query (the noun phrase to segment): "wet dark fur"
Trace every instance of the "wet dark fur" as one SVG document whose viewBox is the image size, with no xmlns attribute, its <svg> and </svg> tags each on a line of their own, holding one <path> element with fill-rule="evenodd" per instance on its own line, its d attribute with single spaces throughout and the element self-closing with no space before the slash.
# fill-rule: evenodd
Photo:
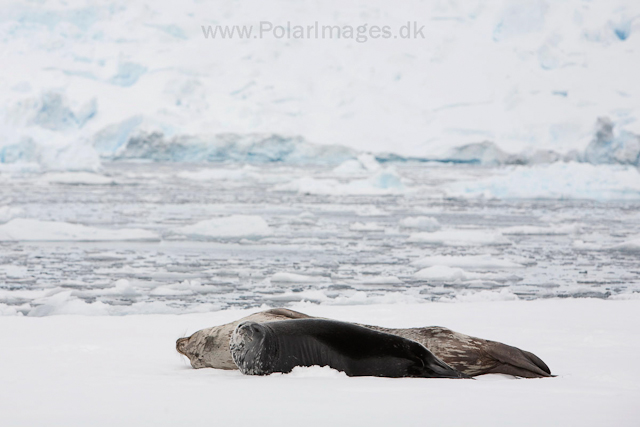
<svg viewBox="0 0 640 427">
<path fill-rule="evenodd" d="M 461 334 L 443 327 L 426 327 L 403 329 L 394 329 L 368 325 L 360 325 L 376 331 L 389 333 L 415 341 L 426 347 L 436 356 L 452 367 L 470 376 L 475 376 L 490 373 L 500 373 L 529 378 L 550 377 L 551 371 L 542 360 L 533 354 L 505 344 Z M 189 358 L 193 368 L 210 367 L 224 369 L 237 369 L 229 351 L 229 340 L 233 331 L 238 324 L 244 321 L 267 322 L 292 319 L 313 318 L 305 314 L 282 308 L 256 313 L 245 318 L 228 324 L 204 329 L 193 334 L 187 338 L 180 338 L 176 344 L 177 351 Z"/>
<path fill-rule="evenodd" d="M 296 319 L 291 320 L 261 323 L 245 322 L 238 325 L 231 338 L 230 347 L 233 360 L 243 373 L 255 375 L 266 375 L 276 372 L 288 373 L 296 366 L 328 366 L 343 372 L 350 376 L 407 377 L 438 378 L 463 378 L 467 376 L 452 368 L 436 357 L 421 344 L 398 336 L 376 331 L 350 323 L 321 319 Z"/>
</svg>

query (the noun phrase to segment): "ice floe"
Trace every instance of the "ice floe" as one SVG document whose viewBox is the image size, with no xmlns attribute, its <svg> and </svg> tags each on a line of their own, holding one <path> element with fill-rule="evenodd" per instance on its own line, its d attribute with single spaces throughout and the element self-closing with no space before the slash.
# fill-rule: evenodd
<svg viewBox="0 0 640 427">
<path fill-rule="evenodd" d="M 521 263 L 515 262 L 511 260 L 498 258 L 490 255 L 469 255 L 465 256 L 447 255 L 436 255 L 424 257 L 413 261 L 410 263 L 416 267 L 441 266 L 457 267 L 474 269 L 509 268 L 520 268 L 525 266 Z"/>
<path fill-rule="evenodd" d="M 509 245 L 512 243 L 499 232 L 469 229 L 470 230 L 454 229 L 449 229 L 440 231 L 416 233 L 409 236 L 408 242 L 417 243 L 425 243 L 437 245 L 456 246 L 470 246 L 493 245 Z"/>
<path fill-rule="evenodd" d="M 16 218 L 0 226 L 0 241 L 130 241 L 134 240 L 143 241 L 157 241 L 161 239 L 158 234 L 149 230 L 137 229 L 111 229 L 92 227 L 83 225 L 64 222 L 47 221 L 32 219 Z"/>
<path fill-rule="evenodd" d="M 189 236 L 215 238 L 226 238 L 243 237 L 247 238 L 254 237 L 262 237 L 271 235 L 274 231 L 262 217 L 255 215 L 231 215 L 231 216 L 215 218 L 201 221 L 195 224 L 177 228 L 175 231 Z"/>
</svg>

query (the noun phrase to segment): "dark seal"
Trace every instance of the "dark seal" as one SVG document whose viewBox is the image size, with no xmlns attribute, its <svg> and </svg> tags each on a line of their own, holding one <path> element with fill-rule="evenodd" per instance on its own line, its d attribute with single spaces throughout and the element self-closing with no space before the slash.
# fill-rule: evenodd
<svg viewBox="0 0 640 427">
<path fill-rule="evenodd" d="M 350 323 L 321 319 L 299 319 L 293 320 L 261 323 L 251 322 L 244 322 L 238 325 L 231 337 L 230 348 L 233 360 L 243 374 L 254 375 L 268 375 L 275 372 L 287 373 L 297 366 L 327 366 L 353 376 L 445 378 L 469 378 L 436 357 L 421 344 L 398 336 L 376 331 Z"/>
</svg>

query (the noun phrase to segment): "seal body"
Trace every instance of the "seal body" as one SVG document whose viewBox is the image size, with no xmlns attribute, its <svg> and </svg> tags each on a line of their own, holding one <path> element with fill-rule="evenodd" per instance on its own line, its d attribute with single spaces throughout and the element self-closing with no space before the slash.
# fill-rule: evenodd
<svg viewBox="0 0 640 427">
<path fill-rule="evenodd" d="M 398 336 L 376 331 L 350 323 L 321 319 L 299 319 L 274 322 L 259 323 L 250 321 L 239 324 L 231 336 L 230 349 L 233 360 L 244 375 L 268 375 L 275 372 L 289 373 L 295 366 L 327 366 L 344 372 L 349 376 L 408 377 L 439 378 L 463 378 L 468 377 L 454 369 L 436 357 L 421 344 Z"/>
<path fill-rule="evenodd" d="M 432 326 L 402 329 L 395 329 L 369 325 L 359 325 L 369 329 L 399 336 L 419 343 L 428 349 L 437 357 L 449 365 L 469 376 L 474 376 L 491 373 L 499 373 L 529 378 L 551 377 L 549 367 L 534 354 L 502 343 L 466 335 L 441 326 Z M 178 352 L 188 357 L 193 368 L 239 369 L 232 359 L 229 346 L 231 335 L 239 324 L 248 321 L 261 323 L 297 319 L 307 319 L 314 318 L 305 314 L 284 308 L 277 308 L 255 313 L 233 322 L 200 330 L 188 337 L 177 339 L 176 348 Z"/>
</svg>

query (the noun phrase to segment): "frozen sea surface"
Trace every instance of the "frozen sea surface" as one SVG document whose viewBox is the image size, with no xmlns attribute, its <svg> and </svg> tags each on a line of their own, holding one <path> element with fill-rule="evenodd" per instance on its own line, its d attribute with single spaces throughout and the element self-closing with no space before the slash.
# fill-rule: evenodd
<svg viewBox="0 0 640 427">
<path fill-rule="evenodd" d="M 636 298 L 640 291 L 640 193 L 637 189 L 637 169 L 564 163 L 541 171 L 538 182 L 531 178 L 536 169 L 493 169 L 470 165 L 447 165 L 427 163 L 384 165 L 362 159 L 348 161 L 339 167 L 229 166 L 195 164 L 107 163 L 99 174 L 75 173 L 36 174 L 19 169 L 0 172 L 0 313 L 10 315 L 179 313 L 265 306 L 285 306 L 299 301 L 336 305 L 527 299 L 558 297 Z M 537 182 L 536 199 L 524 199 L 525 191 L 502 191 Z M 591 193 L 580 184 L 585 176 L 598 184 Z"/>
</svg>

